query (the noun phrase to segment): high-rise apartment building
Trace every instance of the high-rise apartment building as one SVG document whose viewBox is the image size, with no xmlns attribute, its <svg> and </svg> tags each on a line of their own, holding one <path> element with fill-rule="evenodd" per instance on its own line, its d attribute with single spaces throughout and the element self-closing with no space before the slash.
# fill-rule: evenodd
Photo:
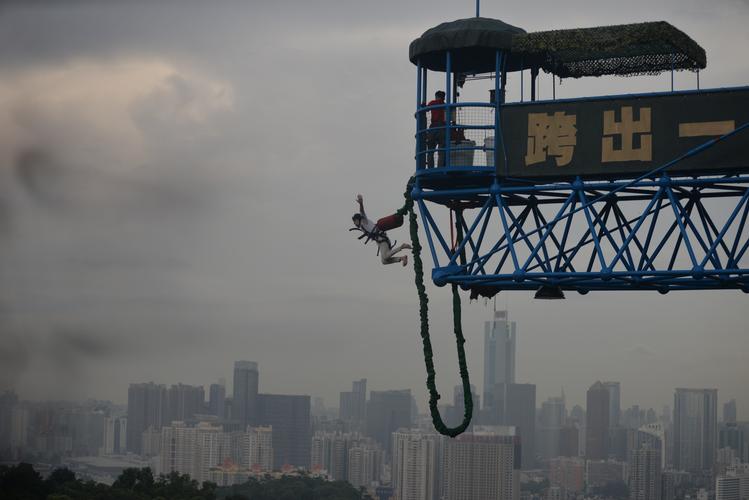
<svg viewBox="0 0 749 500">
<path fill-rule="evenodd" d="M 715 496 L 715 500 L 742 500 L 741 495 L 741 479 L 736 476 L 723 476 L 716 479 Z"/>
<path fill-rule="evenodd" d="M 200 483 L 211 479 L 211 470 L 229 461 L 233 461 L 238 465 L 242 465 L 246 471 L 249 463 L 253 463 L 252 469 L 263 471 L 270 471 L 268 451 L 271 429 L 250 429 L 245 433 L 236 435 L 224 432 L 223 427 L 200 421 L 196 426 L 190 426 L 183 422 L 175 421 L 171 425 L 162 427 L 159 466 L 159 472 L 166 474 L 173 471 L 188 475 Z M 237 441 L 243 443 L 243 449 L 237 450 L 234 445 Z"/>
<path fill-rule="evenodd" d="M 126 452 L 126 435 L 127 417 L 115 417 L 111 416 L 105 418 L 104 423 L 103 443 L 99 455 L 105 455 L 120 454 Z"/>
<path fill-rule="evenodd" d="M 312 470 L 325 470 L 333 480 L 347 480 L 348 455 L 349 447 L 360 440 L 361 436 L 357 433 L 327 432 L 318 431 L 312 436 L 311 453 L 311 466 Z"/>
<path fill-rule="evenodd" d="M 326 471 L 331 479 L 348 481 L 356 487 L 367 486 L 379 478 L 382 460 L 382 450 L 373 440 L 364 437 L 358 432 L 349 433 L 317 431 L 312 437 L 311 452 L 311 469 L 316 472 L 321 471 Z"/>
<path fill-rule="evenodd" d="M 387 391 L 371 391 L 367 407 L 366 428 L 367 435 L 372 438 L 382 446 L 385 451 L 389 453 L 391 449 L 391 434 L 401 428 L 410 428 L 412 424 L 412 398 L 410 390 L 391 390 Z"/>
<path fill-rule="evenodd" d="M 643 446 L 630 452 L 629 461 L 629 478 L 630 500 L 661 500 L 662 490 L 662 481 L 661 450 L 657 448 L 652 448 L 647 445 Z"/>
<path fill-rule="evenodd" d="M 489 432 L 463 433 L 456 438 L 443 440 L 442 479 L 442 498 L 453 500 L 481 500 L 490 499 L 513 500 L 519 499 L 519 473 L 518 469 L 519 445 L 515 436 Z"/>
<path fill-rule="evenodd" d="M 396 500 L 438 500 L 439 472 L 439 447 L 440 439 L 435 433 L 427 433 L 415 430 L 402 429 L 392 434 L 392 481 Z"/>
<path fill-rule="evenodd" d="M 485 409 L 493 406 L 492 392 L 495 384 L 508 383 L 515 383 L 516 322 L 509 322 L 507 311 L 495 311 L 493 321 L 485 323 L 484 350 L 484 401 Z"/>
<path fill-rule="evenodd" d="M 677 470 L 681 470 L 693 473 L 702 473 L 712 469 L 715 461 L 717 446 L 717 389 L 695 389 L 677 388 L 674 397 L 673 450 L 673 467 Z"/>
<path fill-rule="evenodd" d="M 585 454 L 587 459 L 604 460 L 608 458 L 609 413 L 609 390 L 602 382 L 598 381 L 591 386 L 587 392 L 586 419 L 586 439 Z"/>
<path fill-rule="evenodd" d="M 607 381 L 602 384 L 607 388 L 609 395 L 609 428 L 615 428 L 620 425 L 620 404 L 621 391 L 619 382 Z"/>
<path fill-rule="evenodd" d="M 256 362 L 246 361 L 236 361 L 234 366 L 233 383 L 232 416 L 232 420 L 238 421 L 242 425 L 243 429 L 248 426 L 256 426 L 258 423 L 258 399 L 259 377 L 258 366 Z"/>
<path fill-rule="evenodd" d="M 139 384 L 130 384 L 128 392 L 127 439 L 127 451 L 138 454 L 142 453 L 142 433 L 150 427 L 158 430 L 166 424 L 169 412 L 167 390 L 164 385 L 158 385 L 151 382 Z"/>
<path fill-rule="evenodd" d="M 203 386 L 193 386 L 180 383 L 169 388 L 168 393 L 169 416 L 165 424 L 174 421 L 187 421 L 194 420 L 196 414 L 204 413 L 205 395 Z"/>
<path fill-rule="evenodd" d="M 197 431 L 195 427 L 189 427 L 183 422 L 172 422 L 171 425 L 164 426 L 161 430 L 161 438 L 160 463 L 159 472 L 165 474 L 174 471 L 184 474 L 189 474 L 194 479 L 196 479 L 195 474 Z"/>
<path fill-rule="evenodd" d="M 311 404 L 310 396 L 304 395 L 289 395 L 259 394 L 257 399 L 258 403 L 258 419 L 261 425 L 272 426 L 274 469 L 279 469 L 286 465 L 309 468 L 310 464 L 311 424 L 310 416 Z"/>
<path fill-rule="evenodd" d="M 372 483 L 379 480 L 383 458 L 382 450 L 372 440 L 362 440 L 353 444 L 348 451 L 347 475 L 346 480 L 356 488 L 372 486 Z"/>
<path fill-rule="evenodd" d="M 274 456 L 273 451 L 273 429 L 269 426 L 263 426 L 259 427 L 249 427 L 244 435 L 242 443 L 244 448 L 241 462 L 244 467 L 255 472 L 271 472 L 273 469 Z"/>
</svg>

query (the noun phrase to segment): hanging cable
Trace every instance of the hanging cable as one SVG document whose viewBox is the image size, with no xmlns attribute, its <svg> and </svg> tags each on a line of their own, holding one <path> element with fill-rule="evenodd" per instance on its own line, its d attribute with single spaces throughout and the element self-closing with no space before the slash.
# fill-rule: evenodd
<svg viewBox="0 0 749 500">
<path fill-rule="evenodd" d="M 464 415 L 462 423 L 455 427 L 446 427 L 438 408 L 438 402 L 441 396 L 436 388 L 436 377 L 429 329 L 428 312 L 428 298 L 424 284 L 423 273 L 423 263 L 421 259 L 421 247 L 418 235 L 418 224 L 411 194 L 414 178 L 410 178 L 404 195 L 406 201 L 403 207 L 395 213 L 402 216 L 408 214 L 414 266 L 415 282 L 419 299 L 420 328 L 427 379 L 426 383 L 429 394 L 429 407 L 434 427 L 441 434 L 452 437 L 459 435 L 465 431 L 470 424 L 473 413 L 473 403 L 471 387 L 464 348 L 465 340 L 462 331 L 461 303 L 457 285 L 451 285 L 453 300 L 453 323 L 459 362 L 459 371 L 463 387 L 464 405 Z"/>
</svg>

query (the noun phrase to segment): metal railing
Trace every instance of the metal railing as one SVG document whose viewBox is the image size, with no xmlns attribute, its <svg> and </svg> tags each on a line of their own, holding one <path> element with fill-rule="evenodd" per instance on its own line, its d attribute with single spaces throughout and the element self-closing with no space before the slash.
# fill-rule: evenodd
<svg viewBox="0 0 749 500">
<path fill-rule="evenodd" d="M 467 102 L 429 106 L 423 105 L 418 108 L 416 115 L 418 125 L 416 135 L 416 155 L 417 171 L 432 168 L 470 169 L 495 167 L 495 104 L 485 102 Z M 432 111 L 444 110 L 445 123 L 431 125 Z"/>
</svg>

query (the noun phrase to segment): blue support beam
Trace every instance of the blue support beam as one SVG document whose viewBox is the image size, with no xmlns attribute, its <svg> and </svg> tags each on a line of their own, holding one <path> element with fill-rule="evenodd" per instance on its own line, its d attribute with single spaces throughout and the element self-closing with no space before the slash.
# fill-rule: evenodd
<svg viewBox="0 0 749 500">
<path fill-rule="evenodd" d="M 452 249 L 440 232 L 436 211 L 444 210 L 442 192 L 421 190 L 419 205 L 433 258 L 437 285 L 456 284 L 466 289 L 537 290 L 542 284 L 585 293 L 594 290 L 652 290 L 664 293 L 674 290 L 739 289 L 749 292 L 749 239 L 745 233 L 749 216 L 749 175 L 702 178 L 672 178 L 663 173 L 659 178 L 628 182 L 579 181 L 554 185 L 503 185 L 495 181 L 482 187 L 450 190 L 450 200 L 470 207 L 462 209 L 460 223 L 464 237 Z M 459 265 L 458 258 L 468 248 L 465 265 Z"/>
</svg>

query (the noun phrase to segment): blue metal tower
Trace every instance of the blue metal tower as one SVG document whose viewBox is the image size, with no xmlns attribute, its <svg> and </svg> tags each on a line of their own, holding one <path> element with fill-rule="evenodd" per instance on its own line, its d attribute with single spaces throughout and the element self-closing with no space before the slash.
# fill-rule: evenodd
<svg viewBox="0 0 749 500">
<path fill-rule="evenodd" d="M 607 75 L 638 75 L 681 70 L 698 71 L 706 66 L 705 51 L 684 33 L 664 22 L 530 33 L 498 20 L 478 17 L 439 24 L 411 43 L 409 56 L 417 68 L 415 180 L 411 194 L 421 216 L 433 262 L 432 279 L 438 285 L 454 284 L 476 296 L 491 296 L 502 290 L 536 290 L 536 298 L 564 298 L 563 291 L 650 290 L 666 293 L 672 290 L 739 289 L 749 294 L 749 232 L 745 230 L 749 209 L 749 87 L 540 101 L 536 99 L 536 79 L 541 69 L 559 79 Z M 508 72 L 530 73 L 531 100 L 507 104 L 504 99 Z M 459 91 L 492 81 L 487 98 L 482 102 L 460 102 Z M 431 101 L 428 78 L 445 94 Z"/>
</svg>

